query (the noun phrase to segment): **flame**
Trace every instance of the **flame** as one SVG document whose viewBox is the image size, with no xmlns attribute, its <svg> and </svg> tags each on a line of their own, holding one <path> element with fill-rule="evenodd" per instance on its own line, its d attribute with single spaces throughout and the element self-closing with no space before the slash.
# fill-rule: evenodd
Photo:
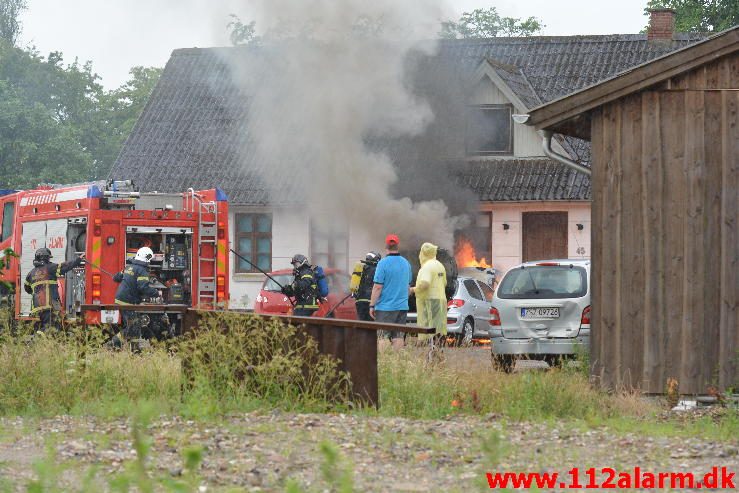
<svg viewBox="0 0 739 493">
<path fill-rule="evenodd" d="M 457 241 L 455 247 L 455 259 L 460 269 L 461 268 L 475 267 L 486 268 L 491 268 L 492 266 L 488 263 L 486 258 L 482 258 L 478 260 L 474 247 L 468 239 L 461 237 Z"/>
</svg>

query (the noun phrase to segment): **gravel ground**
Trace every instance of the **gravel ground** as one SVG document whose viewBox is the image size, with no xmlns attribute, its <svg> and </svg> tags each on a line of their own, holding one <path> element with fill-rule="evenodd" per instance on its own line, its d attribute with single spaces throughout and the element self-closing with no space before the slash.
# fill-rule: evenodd
<svg viewBox="0 0 739 493">
<path fill-rule="evenodd" d="M 148 428 L 154 444 L 149 467 L 157 475 L 176 477 L 182 474 L 182 453 L 185 448 L 195 445 L 204 447 L 204 459 L 200 471 L 201 491 L 284 491 L 287 479 L 295 479 L 306 491 L 331 491 L 321 476 L 322 454 L 318 451 L 320 442 L 328 441 L 336 445 L 353 471 L 355 491 L 389 492 L 444 491 L 484 491 L 486 471 L 557 471 L 564 474 L 573 467 L 610 467 L 625 471 L 637 466 L 646 471 L 691 471 L 702 474 L 713 466 L 726 466 L 739 472 L 739 443 L 734 436 L 720 443 L 698 438 L 645 437 L 603 429 L 573 429 L 565 423 L 508 423 L 493 415 L 484 417 L 454 416 L 444 420 L 429 421 L 347 415 L 303 415 L 273 412 L 230 416 L 212 423 L 161 417 Z M 62 416 L 51 419 L 0 419 L 0 479 L 20 492 L 35 475 L 32 464 L 47 457 L 49 448 L 66 468 L 60 480 L 64 490 L 71 490 L 94 464 L 99 466 L 98 477 L 103 479 L 123 470 L 134 457 L 130 421 Z"/>
</svg>

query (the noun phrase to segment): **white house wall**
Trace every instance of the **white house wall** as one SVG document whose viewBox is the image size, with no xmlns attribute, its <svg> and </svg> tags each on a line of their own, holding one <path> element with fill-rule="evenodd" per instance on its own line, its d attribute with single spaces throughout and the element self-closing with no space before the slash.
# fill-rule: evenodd
<svg viewBox="0 0 739 493">
<path fill-rule="evenodd" d="M 230 210 L 229 224 L 231 248 L 235 246 L 235 215 L 239 213 L 272 212 L 272 270 L 286 269 L 291 267 L 289 262 L 294 254 L 309 251 L 309 226 L 310 222 L 306 213 L 294 210 L 280 209 L 271 210 L 255 208 L 247 208 L 232 206 Z M 231 273 L 230 302 L 232 308 L 253 308 L 255 298 L 258 294 L 265 277 L 261 274 L 253 274 L 235 273 L 237 260 L 232 254 L 230 264 Z"/>
<path fill-rule="evenodd" d="M 542 140 L 533 127 L 526 125 L 517 124 L 513 123 L 514 141 L 513 149 L 514 151 L 514 157 L 543 157 Z M 518 107 L 503 94 L 488 76 L 484 76 L 475 86 L 468 101 L 472 105 L 495 104 L 514 104 L 514 113 L 523 113 L 527 111 L 524 108 Z"/>
<path fill-rule="evenodd" d="M 591 208 L 590 203 L 531 202 L 511 203 L 500 203 L 483 205 L 483 209 L 492 212 L 492 265 L 501 274 L 516 265 L 522 262 L 523 239 L 522 234 L 522 218 L 524 212 L 568 212 L 568 258 L 590 258 L 591 252 L 590 244 L 591 228 Z M 583 224 L 583 229 L 578 231 L 577 224 Z M 505 230 L 502 224 L 509 224 L 509 229 Z"/>
</svg>

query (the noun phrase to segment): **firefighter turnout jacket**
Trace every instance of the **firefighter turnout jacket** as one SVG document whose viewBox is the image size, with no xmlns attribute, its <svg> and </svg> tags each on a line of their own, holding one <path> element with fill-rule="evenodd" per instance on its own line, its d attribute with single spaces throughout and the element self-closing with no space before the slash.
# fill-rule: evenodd
<svg viewBox="0 0 739 493">
<path fill-rule="evenodd" d="M 370 302 L 372 290 L 374 285 L 374 277 L 377 266 L 376 263 L 363 262 L 364 264 L 361 275 L 355 298 L 357 302 Z"/>
<path fill-rule="evenodd" d="M 130 265 L 126 266 L 123 271 L 116 274 L 112 279 L 120 284 L 116 292 L 115 300 L 115 304 L 128 305 L 141 304 L 143 297 L 156 297 L 159 293 L 157 289 L 151 287 L 147 263 L 139 260 L 133 260 Z"/>
<path fill-rule="evenodd" d="M 301 265 L 294 273 L 294 279 L 292 285 L 286 287 L 284 294 L 294 297 L 296 301 L 295 306 L 296 309 L 314 309 L 318 308 L 318 289 L 317 282 L 314 270 L 308 265 Z"/>
<path fill-rule="evenodd" d="M 45 310 L 50 310 L 55 309 L 54 304 L 60 305 L 56 309 L 61 308 L 57 282 L 58 278 L 63 277 L 66 273 L 82 264 L 82 258 L 76 258 L 75 260 L 58 264 L 46 261 L 34 261 L 34 268 L 27 274 L 24 285 L 25 292 L 33 295 L 32 302 L 32 314 Z"/>
</svg>

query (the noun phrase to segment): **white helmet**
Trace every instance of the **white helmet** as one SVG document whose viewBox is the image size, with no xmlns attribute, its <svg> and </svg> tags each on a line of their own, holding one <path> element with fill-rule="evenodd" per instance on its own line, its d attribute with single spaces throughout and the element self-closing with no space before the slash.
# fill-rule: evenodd
<svg viewBox="0 0 739 493">
<path fill-rule="evenodd" d="M 141 247 L 137 252 L 134 259 L 148 263 L 150 262 L 154 255 L 152 249 L 148 247 Z"/>
</svg>

